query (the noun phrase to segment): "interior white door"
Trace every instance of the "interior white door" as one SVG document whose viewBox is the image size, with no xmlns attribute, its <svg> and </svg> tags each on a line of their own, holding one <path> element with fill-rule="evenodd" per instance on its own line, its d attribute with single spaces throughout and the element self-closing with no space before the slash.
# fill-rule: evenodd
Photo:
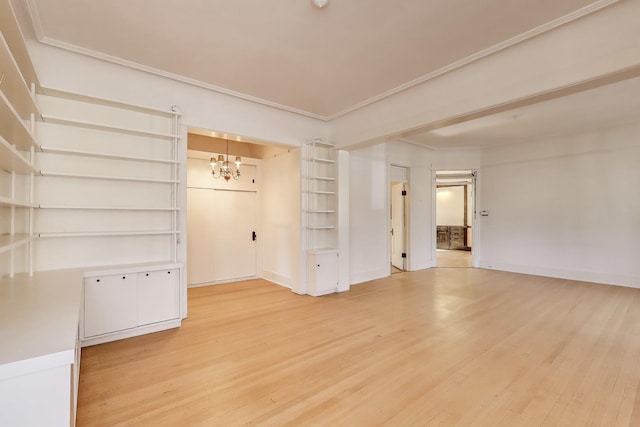
<svg viewBox="0 0 640 427">
<path fill-rule="evenodd" d="M 215 232 L 215 238 L 212 242 L 214 255 L 211 264 L 214 275 L 216 281 L 220 281 L 250 277 L 254 277 L 256 273 L 257 246 L 252 234 L 256 231 L 257 217 L 257 194 L 253 192 L 214 190 L 217 207 L 213 213 Z"/>
<path fill-rule="evenodd" d="M 188 285 L 200 284 L 208 283 L 213 278 L 213 274 L 211 270 L 211 261 L 214 257 L 212 241 L 215 239 L 215 228 L 213 222 L 213 213 L 216 208 L 216 204 L 214 200 L 214 190 L 205 188 L 187 188 L 187 208 L 188 212 L 187 231 L 187 281 Z"/>
<path fill-rule="evenodd" d="M 392 183 L 391 188 L 391 262 L 393 266 L 401 270 L 404 270 L 404 259 L 402 256 L 405 247 L 404 243 L 405 231 L 404 197 L 402 194 L 404 187 L 404 183 Z"/>
<path fill-rule="evenodd" d="M 208 188 L 187 188 L 188 225 L 188 243 L 187 252 L 188 274 L 187 281 L 189 285 L 203 284 L 220 282 L 256 276 L 257 245 L 252 237 L 257 225 L 257 194 L 253 192 L 216 190 Z"/>
</svg>

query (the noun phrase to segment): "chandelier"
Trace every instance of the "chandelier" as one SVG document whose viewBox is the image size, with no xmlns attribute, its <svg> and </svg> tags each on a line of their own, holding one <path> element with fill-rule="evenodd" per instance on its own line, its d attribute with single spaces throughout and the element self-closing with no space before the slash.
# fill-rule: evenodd
<svg viewBox="0 0 640 427">
<path fill-rule="evenodd" d="M 223 177 L 227 182 L 232 178 L 236 180 L 240 177 L 240 167 L 242 163 L 240 156 L 236 156 L 233 164 L 229 160 L 229 141 L 227 138 L 226 157 L 221 154 L 219 154 L 216 161 L 213 156 L 210 160 L 210 163 L 212 171 L 211 172 L 215 179 Z"/>
</svg>

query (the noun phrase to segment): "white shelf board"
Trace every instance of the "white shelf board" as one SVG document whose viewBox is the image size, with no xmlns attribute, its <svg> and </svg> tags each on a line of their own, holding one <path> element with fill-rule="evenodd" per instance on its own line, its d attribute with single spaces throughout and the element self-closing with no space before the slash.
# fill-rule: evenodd
<svg viewBox="0 0 640 427">
<path fill-rule="evenodd" d="M 160 211 L 158 212 L 166 211 L 171 212 L 176 211 L 180 211 L 180 208 L 164 207 L 133 207 L 111 206 L 85 206 L 63 205 L 40 205 L 38 206 L 40 209 L 63 210 L 99 210 L 122 211 L 145 211 L 149 212 Z"/>
<path fill-rule="evenodd" d="M 323 181 L 335 181 L 336 179 L 332 177 L 324 176 L 310 176 L 309 179 Z"/>
<path fill-rule="evenodd" d="M 137 112 L 170 117 L 182 116 L 180 112 L 175 112 L 171 110 L 164 110 L 151 107 L 128 103 L 121 101 L 91 96 L 49 87 L 42 87 L 40 93 L 47 95 L 65 99 L 118 108 L 125 109 Z"/>
<path fill-rule="evenodd" d="M 309 254 L 313 254 L 318 255 L 325 254 L 338 253 L 338 248 L 328 247 L 326 248 L 320 248 L 308 249 L 307 252 Z"/>
<path fill-rule="evenodd" d="M 326 158 L 314 157 L 310 157 L 312 158 L 304 158 L 305 161 L 312 162 L 323 163 L 332 164 L 336 162 L 335 160 Z"/>
<path fill-rule="evenodd" d="M 309 191 L 309 193 L 314 194 L 330 195 L 334 195 L 337 193 L 330 191 L 326 191 L 312 190 L 314 191 Z"/>
<path fill-rule="evenodd" d="M 158 179 L 154 178 L 132 177 L 112 176 L 81 174 L 67 173 L 59 172 L 41 171 L 40 174 L 46 177 L 78 178 L 88 179 L 107 180 L 118 181 L 141 182 L 155 183 L 168 184 L 178 184 L 180 180 Z"/>
<path fill-rule="evenodd" d="M 26 208 L 32 208 L 30 207 L 36 208 L 37 206 L 35 204 L 23 201 L 17 200 L 2 196 L 0 196 L 0 206 L 9 207 L 13 206 L 17 207 Z"/>
<path fill-rule="evenodd" d="M 10 47 L 13 56 L 20 69 L 21 74 L 28 84 L 35 84 L 37 87 L 39 84 L 36 72 L 25 43 L 26 39 L 18 25 L 18 21 L 12 8 L 10 1 L 0 1 L 0 28 L 2 28 L 2 33 L 7 43 Z"/>
<path fill-rule="evenodd" d="M 0 235 L 0 253 L 2 253 L 21 246 L 27 243 L 31 240 L 35 238 L 35 236 L 31 236 L 27 234 L 18 234 L 10 235 Z"/>
<path fill-rule="evenodd" d="M 0 63 L 3 67 L 0 71 L 0 76 L 4 74 L 0 88 L 9 100 L 20 117 L 25 120 L 29 119 L 31 114 L 34 114 L 36 119 L 40 120 L 40 112 L 33 95 L 24 79 L 5 39 L 0 31 Z"/>
<path fill-rule="evenodd" d="M 337 227 L 333 226 L 307 226 L 306 228 L 313 230 L 327 230 L 334 229 Z"/>
<path fill-rule="evenodd" d="M 20 174 L 28 174 L 32 172 L 36 173 L 37 171 L 34 165 L 29 162 L 18 150 L 8 143 L 4 137 L 0 136 L 0 168 L 9 171 L 14 171 Z"/>
<path fill-rule="evenodd" d="M 306 212 L 311 213 L 329 214 L 336 213 L 336 211 L 334 210 L 309 210 Z"/>
<path fill-rule="evenodd" d="M 335 148 L 335 145 L 334 144 L 322 141 L 311 141 L 310 144 L 311 145 L 315 147 L 334 148 Z"/>
<path fill-rule="evenodd" d="M 0 136 L 4 136 L 9 142 L 15 144 L 19 150 L 27 151 L 33 146 L 39 149 L 39 147 L 35 139 L 15 110 L 2 91 L 0 89 Z"/>
<path fill-rule="evenodd" d="M 45 153 L 61 154 L 66 155 L 83 156 L 97 158 L 101 158 L 117 160 L 125 160 L 157 163 L 174 164 L 178 164 L 180 161 L 174 160 L 153 158 L 147 157 L 131 156 L 119 155 L 107 153 L 92 152 L 80 150 L 66 149 L 42 146 L 41 151 Z"/>
<path fill-rule="evenodd" d="M 138 230 L 136 231 L 115 231 L 93 232 L 58 232 L 38 233 L 40 238 L 49 238 L 72 237 L 104 237 L 127 236 L 139 236 L 162 235 L 175 235 L 181 232 L 174 230 Z"/>
<path fill-rule="evenodd" d="M 155 138 L 169 140 L 180 139 L 180 135 L 147 131 L 138 129 L 129 128 L 125 128 L 94 122 L 71 119 L 44 114 L 42 116 L 44 122 L 49 123 L 68 126 L 90 129 L 115 133 L 127 134 L 129 135 Z"/>
</svg>

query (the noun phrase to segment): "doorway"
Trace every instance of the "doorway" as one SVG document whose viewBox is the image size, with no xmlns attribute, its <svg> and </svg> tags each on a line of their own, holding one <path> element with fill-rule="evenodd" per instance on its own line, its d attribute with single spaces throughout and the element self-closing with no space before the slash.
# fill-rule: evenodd
<svg viewBox="0 0 640 427">
<path fill-rule="evenodd" d="M 436 228 L 435 233 L 436 239 L 436 267 L 447 267 L 464 268 L 473 266 L 473 228 L 475 216 L 475 171 L 469 170 L 453 170 L 436 172 Z"/>
<path fill-rule="evenodd" d="M 407 225 L 407 199 L 408 195 L 407 172 L 407 168 L 396 166 L 391 166 L 390 201 L 390 248 L 391 274 L 399 273 L 407 270 L 407 238 L 408 234 Z"/>
<path fill-rule="evenodd" d="M 257 180 L 259 160 L 255 159 L 253 153 L 246 145 L 235 142 L 227 149 L 227 141 L 199 139 L 189 133 L 189 148 L 187 152 L 187 282 L 188 287 L 233 282 L 257 277 L 260 273 L 260 255 L 257 237 L 261 235 L 260 228 L 260 201 Z M 229 150 L 233 156 L 241 156 L 241 174 L 228 180 L 212 175 L 211 159 L 221 155 L 227 158 Z"/>
</svg>

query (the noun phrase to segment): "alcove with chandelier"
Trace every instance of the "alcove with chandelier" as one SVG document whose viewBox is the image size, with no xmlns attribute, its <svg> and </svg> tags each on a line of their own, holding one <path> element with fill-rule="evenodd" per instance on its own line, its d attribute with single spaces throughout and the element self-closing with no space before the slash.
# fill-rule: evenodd
<svg viewBox="0 0 640 427">
<path fill-rule="evenodd" d="M 295 290 L 299 285 L 300 227 L 300 150 L 282 147 L 225 133 L 190 128 L 188 136 L 187 168 L 187 283 L 189 287 L 212 285 L 256 278 L 263 278 Z"/>
</svg>

